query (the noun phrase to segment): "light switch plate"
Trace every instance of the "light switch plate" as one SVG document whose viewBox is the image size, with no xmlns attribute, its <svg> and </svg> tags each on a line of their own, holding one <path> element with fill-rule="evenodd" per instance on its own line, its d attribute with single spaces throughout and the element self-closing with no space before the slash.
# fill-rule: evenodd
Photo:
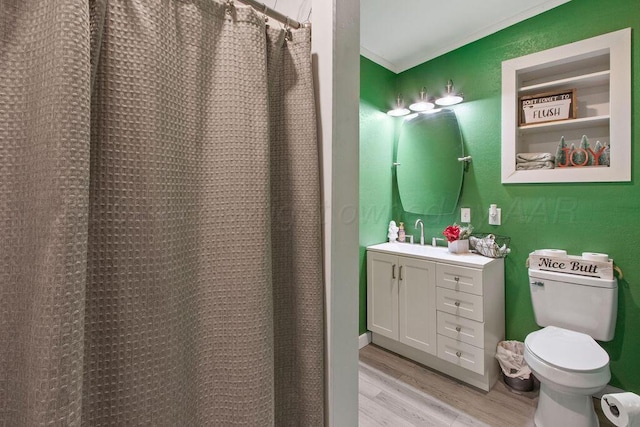
<svg viewBox="0 0 640 427">
<path fill-rule="evenodd" d="M 461 208 L 461 222 L 464 223 L 470 223 L 471 221 L 471 215 L 470 208 Z"/>
</svg>

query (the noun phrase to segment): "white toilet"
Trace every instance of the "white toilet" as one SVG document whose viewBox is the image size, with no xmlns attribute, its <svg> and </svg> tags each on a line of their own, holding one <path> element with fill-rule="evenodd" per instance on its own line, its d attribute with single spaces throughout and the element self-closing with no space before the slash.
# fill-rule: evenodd
<svg viewBox="0 0 640 427">
<path fill-rule="evenodd" d="M 613 339 L 617 315 L 617 282 L 615 278 L 610 280 L 560 273 L 529 269 L 530 288 L 536 323 L 545 328 L 528 334 L 524 344 L 524 359 L 540 382 L 540 394 L 534 420 L 537 427 L 599 427 L 591 396 L 604 388 L 610 379 L 609 356 L 594 340 L 609 341 Z"/>
</svg>

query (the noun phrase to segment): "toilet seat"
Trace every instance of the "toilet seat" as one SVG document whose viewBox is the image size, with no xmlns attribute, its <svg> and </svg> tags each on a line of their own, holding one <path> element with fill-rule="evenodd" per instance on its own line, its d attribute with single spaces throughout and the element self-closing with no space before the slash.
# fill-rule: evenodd
<svg viewBox="0 0 640 427">
<path fill-rule="evenodd" d="M 609 365 L 609 357 L 606 351 L 599 346 L 589 335 L 553 326 L 548 326 L 540 330 L 531 333 L 526 337 L 525 345 L 532 354 L 542 361 L 558 369 L 579 372 L 591 372 L 601 370 Z"/>
<path fill-rule="evenodd" d="M 577 332 L 549 326 L 543 329 L 531 333 L 526 337 L 524 345 L 524 359 L 536 377 L 544 384 L 556 390 L 573 395 L 590 395 L 602 389 L 610 381 L 609 356 L 590 336 Z M 586 340 L 585 336 L 592 341 Z"/>
</svg>

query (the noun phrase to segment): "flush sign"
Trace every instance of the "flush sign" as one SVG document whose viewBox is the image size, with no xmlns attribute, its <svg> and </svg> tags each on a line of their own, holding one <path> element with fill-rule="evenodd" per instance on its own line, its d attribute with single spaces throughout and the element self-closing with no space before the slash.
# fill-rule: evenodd
<svg viewBox="0 0 640 427">
<path fill-rule="evenodd" d="M 576 117 L 576 108 L 575 89 L 556 92 L 549 92 L 535 95 L 523 96 L 519 98 L 520 110 L 519 118 L 521 126 L 538 123 L 562 120 L 572 119 Z"/>
</svg>

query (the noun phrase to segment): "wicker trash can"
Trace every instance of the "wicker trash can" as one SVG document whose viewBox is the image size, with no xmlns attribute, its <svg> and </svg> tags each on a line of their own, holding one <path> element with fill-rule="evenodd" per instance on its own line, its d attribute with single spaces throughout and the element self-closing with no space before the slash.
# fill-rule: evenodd
<svg viewBox="0 0 640 427">
<path fill-rule="evenodd" d="M 524 359 L 524 343 L 517 341 L 502 341 L 497 344 L 496 356 L 501 368 L 504 381 L 510 388 L 520 391 L 529 391 L 533 390 L 534 386 L 533 376 L 529 368 Z"/>
</svg>

